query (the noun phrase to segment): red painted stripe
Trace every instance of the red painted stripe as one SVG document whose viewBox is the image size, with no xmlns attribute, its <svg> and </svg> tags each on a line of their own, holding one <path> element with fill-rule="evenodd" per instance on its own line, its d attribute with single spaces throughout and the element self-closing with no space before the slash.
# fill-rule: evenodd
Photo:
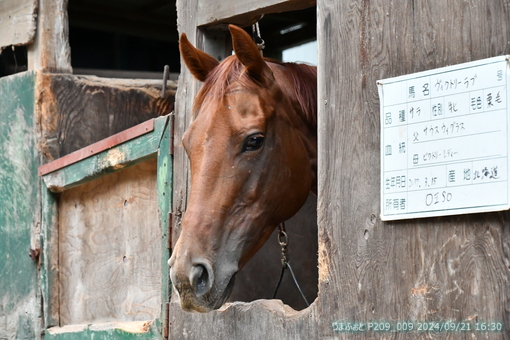
<svg viewBox="0 0 510 340">
<path fill-rule="evenodd" d="M 102 140 L 62 157 L 43 165 L 39 167 L 38 172 L 39 176 L 42 176 L 82 160 L 130 140 L 154 130 L 154 118 L 147 121 Z"/>
</svg>

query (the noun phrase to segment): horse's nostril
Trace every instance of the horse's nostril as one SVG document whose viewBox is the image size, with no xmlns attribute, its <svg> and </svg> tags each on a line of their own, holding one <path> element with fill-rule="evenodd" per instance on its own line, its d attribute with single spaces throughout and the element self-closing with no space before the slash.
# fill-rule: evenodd
<svg viewBox="0 0 510 340">
<path fill-rule="evenodd" d="M 193 266 L 191 274 L 191 284 L 194 289 L 197 296 L 201 296 L 209 292 L 211 288 L 211 284 L 209 277 L 209 273 L 207 269 L 204 265 L 200 264 Z"/>
</svg>

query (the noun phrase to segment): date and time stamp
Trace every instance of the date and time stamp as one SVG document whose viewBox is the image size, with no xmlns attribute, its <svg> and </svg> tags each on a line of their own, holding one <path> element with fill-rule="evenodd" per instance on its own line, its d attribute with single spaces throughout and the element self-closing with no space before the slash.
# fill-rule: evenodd
<svg viewBox="0 0 510 340">
<path fill-rule="evenodd" d="M 417 333 L 428 332 L 432 333 L 449 332 L 503 332 L 505 328 L 503 322 L 495 322 L 449 321 L 425 321 L 421 322 L 413 321 L 381 321 L 359 322 L 333 321 L 332 326 L 333 332 L 344 333 L 366 333 L 389 332 L 402 332 Z"/>
</svg>

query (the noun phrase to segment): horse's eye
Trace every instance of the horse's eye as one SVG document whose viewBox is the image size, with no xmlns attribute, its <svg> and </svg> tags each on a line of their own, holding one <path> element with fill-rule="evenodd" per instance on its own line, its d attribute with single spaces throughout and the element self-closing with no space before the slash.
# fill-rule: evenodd
<svg viewBox="0 0 510 340">
<path fill-rule="evenodd" d="M 255 151 L 261 148 L 263 144 L 264 138 L 262 135 L 258 134 L 256 135 L 252 135 L 247 138 L 243 147 L 243 152 L 250 151 Z"/>
</svg>

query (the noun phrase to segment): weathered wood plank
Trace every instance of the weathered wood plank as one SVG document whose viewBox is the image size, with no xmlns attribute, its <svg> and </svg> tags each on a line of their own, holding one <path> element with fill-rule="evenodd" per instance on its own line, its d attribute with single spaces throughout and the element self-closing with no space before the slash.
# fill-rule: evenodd
<svg viewBox="0 0 510 340">
<path fill-rule="evenodd" d="M 42 151 L 45 162 L 61 157 L 152 118 L 165 115 L 172 111 L 176 86 L 175 82 L 169 81 L 165 98 L 160 98 L 161 82 L 136 80 L 107 79 L 90 76 L 81 76 L 46 74 L 39 74 L 38 81 L 38 109 L 41 115 L 42 145 Z"/>
<path fill-rule="evenodd" d="M 40 205 L 39 183 L 36 170 L 38 164 L 36 120 L 34 115 L 35 77 L 34 72 L 25 72 L 0 79 L 0 160 L 0 324 L 0 339 L 40 339 L 40 330 L 38 290 L 37 284 L 38 264 L 29 257 L 29 251 L 40 247 L 39 239 Z"/>
<path fill-rule="evenodd" d="M 419 2 L 407 0 L 395 1 L 349 1 L 322 0 L 318 2 L 319 84 L 319 245 L 320 299 L 319 338 L 333 337 L 355 339 L 363 339 L 367 334 L 334 333 L 331 324 L 335 320 L 366 322 L 374 320 L 405 321 L 503 321 L 507 330 L 499 333 L 449 332 L 434 333 L 434 339 L 509 338 L 509 315 L 507 305 L 509 297 L 508 212 L 425 219 L 382 223 L 379 218 L 380 144 L 379 105 L 375 81 L 380 79 L 452 64 L 509 53 L 510 20 L 507 1 L 465 1 Z M 383 334 L 389 338 L 405 339 L 408 333 Z M 416 338 L 428 338 L 428 334 L 416 334 Z"/>
<path fill-rule="evenodd" d="M 29 44 L 34 40 L 36 29 L 37 7 L 37 0 L 19 0 L 17 1 L 4 1 L 0 2 L 0 32 L 3 32 L 0 36 L 0 52 L 5 46 L 16 45 L 25 45 Z"/>
<path fill-rule="evenodd" d="M 54 72 L 71 73 L 72 71 L 70 56 L 69 35 L 69 29 L 67 9 L 67 0 L 55 0 L 51 1 L 38 1 L 37 29 L 35 40 L 28 48 L 28 70 L 41 70 L 45 72 Z"/>
<path fill-rule="evenodd" d="M 170 221 L 170 214 L 172 211 L 173 158 L 171 154 L 171 132 L 173 131 L 174 115 L 170 114 L 159 145 L 157 163 L 157 183 L 158 201 L 161 235 L 161 275 L 162 279 L 161 302 L 162 300 L 160 317 L 157 322 L 161 321 L 163 324 L 159 326 L 162 331 L 161 334 L 165 334 L 167 316 L 167 301 L 169 301 L 171 292 L 171 283 L 169 277 L 169 273 L 168 260 L 171 255 L 171 234 L 169 228 L 171 228 Z M 168 335 L 168 327 L 166 331 Z"/>
<path fill-rule="evenodd" d="M 43 176 L 44 181 L 48 189 L 53 192 L 60 192 L 72 188 L 92 179 L 117 171 L 126 167 L 146 160 L 155 157 L 158 151 L 159 146 L 168 123 L 168 116 L 156 119 L 154 125 L 154 131 L 111 149 L 102 152 L 84 160 Z"/>
<path fill-rule="evenodd" d="M 54 340 L 87 340 L 91 339 L 114 340 L 120 339 L 125 340 L 151 340 L 162 339 L 162 338 L 153 322 L 140 321 L 138 322 L 131 322 L 127 323 L 117 322 L 89 325 L 85 325 L 57 327 L 49 328 L 45 336 L 45 339 Z"/>
<path fill-rule="evenodd" d="M 317 304 L 299 313 L 277 300 L 258 300 L 251 303 L 238 302 L 225 306 L 219 310 L 205 314 L 189 313 L 182 311 L 177 303 L 172 303 L 170 319 L 171 329 L 171 338 L 180 339 L 184 338 L 195 339 L 213 338 L 218 339 L 239 339 L 248 340 L 271 339 L 318 339 L 316 323 L 319 317 L 317 311 Z"/>
<path fill-rule="evenodd" d="M 62 193 L 59 206 L 59 268 L 60 290 L 60 326 L 66 325 L 115 321 L 135 321 L 152 320 L 159 316 L 161 305 L 161 231 L 159 223 L 157 191 L 156 185 L 157 163 L 155 158 L 82 185 Z"/>
<path fill-rule="evenodd" d="M 182 137 L 184 133 L 189 125 L 191 118 L 191 110 L 193 99 L 196 95 L 200 84 L 193 77 L 183 63 L 181 63 L 181 70 L 178 82 L 179 85 L 177 89 L 175 107 L 174 132 L 174 154 L 173 158 L 174 162 L 173 191 L 173 205 L 172 210 L 174 214 L 174 224 L 172 228 L 172 242 L 175 243 L 180 233 L 180 225 L 183 212 L 185 208 L 188 196 L 188 178 L 189 172 L 187 155 L 181 143 Z M 178 0 L 176 4 L 178 13 L 178 23 L 179 34 L 186 33 L 189 40 L 194 44 L 198 42 L 196 16 L 198 9 L 198 0 Z"/>
<path fill-rule="evenodd" d="M 235 24 L 241 26 L 248 26 L 255 23 L 259 19 L 262 14 L 277 13 L 308 8 L 314 6 L 316 2 L 315 0 L 289 0 L 285 1 L 279 0 L 249 0 L 239 1 L 234 0 L 230 1 L 203 1 L 199 3 L 199 9 L 197 22 L 197 26 L 214 25 L 222 23 Z"/>
</svg>

